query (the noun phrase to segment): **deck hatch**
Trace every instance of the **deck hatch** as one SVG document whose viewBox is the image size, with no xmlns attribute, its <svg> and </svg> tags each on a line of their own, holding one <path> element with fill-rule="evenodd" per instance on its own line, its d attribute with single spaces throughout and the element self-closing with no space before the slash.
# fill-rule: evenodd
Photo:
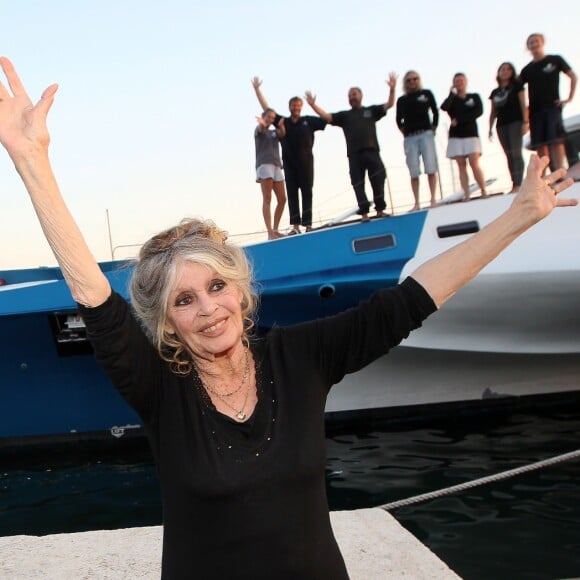
<svg viewBox="0 0 580 580">
<path fill-rule="evenodd" d="M 380 234 L 380 235 L 362 238 L 360 238 L 353 240 L 353 251 L 358 254 L 366 252 L 375 251 L 392 248 L 395 246 L 395 236 L 392 234 Z"/>
<path fill-rule="evenodd" d="M 451 224 L 443 225 L 437 227 L 437 233 L 439 238 L 444 238 L 474 233 L 478 232 L 480 228 L 479 223 L 475 220 L 470 221 L 462 222 Z"/>
</svg>

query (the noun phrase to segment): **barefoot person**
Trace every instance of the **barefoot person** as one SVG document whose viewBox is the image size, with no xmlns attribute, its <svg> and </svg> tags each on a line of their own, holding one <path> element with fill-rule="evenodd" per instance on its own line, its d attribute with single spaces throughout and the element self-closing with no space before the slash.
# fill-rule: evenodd
<svg viewBox="0 0 580 580">
<path fill-rule="evenodd" d="M 497 120 L 497 133 L 506 157 L 512 182 L 511 194 L 518 191 L 523 178 L 524 168 L 524 162 L 522 153 L 523 137 L 529 126 L 528 115 L 523 87 L 517 78 L 514 66 L 508 62 L 504 62 L 499 66 L 496 77 L 497 87 L 490 93 L 491 109 L 489 120 L 489 139 L 493 137 L 493 127 Z"/>
<path fill-rule="evenodd" d="M 404 147 L 406 162 L 411 178 L 411 186 L 414 198 L 414 204 L 411 211 L 420 209 L 419 185 L 420 161 L 422 159 L 425 172 L 427 174 L 430 193 L 430 206 L 434 207 L 437 182 L 437 161 L 435 145 L 435 133 L 438 124 L 439 114 L 435 99 L 431 91 L 422 87 L 419 74 L 415 70 L 410 70 L 403 77 L 403 95 L 397 99 L 396 110 L 396 120 L 398 128 L 404 136 Z"/>
<path fill-rule="evenodd" d="M 301 233 L 300 226 L 304 227 L 306 231 L 311 231 L 313 218 L 312 209 L 314 174 L 313 146 L 315 131 L 324 130 L 327 123 L 323 119 L 314 116 L 302 115 L 303 100 L 296 96 L 289 100 L 290 117 L 276 116 L 275 125 L 283 121 L 285 134 L 281 141 L 283 162 L 290 218 L 291 229 L 290 234 Z M 264 111 L 270 108 L 261 89 L 262 81 L 257 77 L 253 77 L 252 82 L 258 100 Z M 301 195 L 302 211 L 300 205 L 299 190 Z"/>
<path fill-rule="evenodd" d="M 256 156 L 256 180 L 260 185 L 262 196 L 262 212 L 267 231 L 268 239 L 272 240 L 282 237 L 278 230 L 285 206 L 286 199 L 282 166 L 279 149 L 279 139 L 285 135 L 285 129 L 283 119 L 276 128 L 272 128 L 276 115 L 274 109 L 265 109 L 261 116 L 257 117 L 258 124 L 254 132 Z M 272 191 L 276 198 L 276 205 L 273 216 L 271 208 Z"/>
<path fill-rule="evenodd" d="M 482 196 L 487 196 L 485 178 L 480 165 L 481 145 L 478 133 L 477 120 L 483 113 L 483 106 L 480 96 L 476 93 L 467 93 L 467 79 L 464 73 L 455 73 L 449 95 L 441 105 L 441 109 L 447 112 L 450 118 L 449 140 L 447 150 L 447 157 L 456 161 L 458 167 L 460 183 L 464 194 L 464 200 L 468 200 L 470 196 L 469 179 L 467 169 L 467 163 L 471 168 L 474 178 L 480 189 Z"/>
<path fill-rule="evenodd" d="M 210 221 L 188 220 L 151 238 L 143 247 L 134 267 L 130 289 L 131 305 L 113 290 L 91 253 L 60 192 L 49 161 L 46 118 L 58 87 L 51 85 L 33 105 L 9 60 L 0 58 L 8 86 L 0 83 L 0 140 L 22 178 L 41 225 L 84 320 L 97 359 L 123 397 L 139 413 L 145 425 L 157 467 L 162 497 L 164 523 L 162 577 L 175 579 L 200 578 L 207 580 L 246 578 L 348 580 L 348 573 L 331 528 L 325 489 L 325 453 L 324 408 L 329 389 L 344 377 L 377 359 L 402 340 L 516 238 L 558 206 L 576 204 L 557 196 L 572 180 L 556 183 L 564 174 L 559 170 L 545 180 L 540 177 L 548 159 L 533 157 L 523 187 L 505 213 L 460 244 L 425 263 L 399 285 L 376 292 L 357 307 L 321 320 L 284 328 L 273 328 L 265 337 L 255 338 L 251 333 L 255 302 L 250 266 L 242 249 L 228 243 L 224 232 Z"/>
<path fill-rule="evenodd" d="M 557 169 L 563 166 L 565 154 L 562 110 L 565 105 L 571 102 L 574 97 L 577 83 L 577 76 L 568 63 L 559 55 L 546 55 L 544 49 L 545 40 L 543 35 L 539 33 L 532 33 L 527 39 L 526 45 L 532 56 L 532 61 L 523 68 L 520 74 L 520 80 L 528 86 L 530 133 L 532 146 L 540 156 L 547 155 L 552 157 L 552 166 Z M 559 86 L 560 72 L 570 77 L 570 86 L 568 99 L 560 99 Z"/>
<path fill-rule="evenodd" d="M 386 206 L 384 195 L 384 188 L 386 177 L 386 170 L 379 153 L 380 149 L 376 132 L 376 124 L 394 104 L 397 75 L 391 72 L 387 84 L 390 88 L 388 101 L 383 104 L 367 106 L 362 105 L 363 94 L 360 88 L 356 87 L 349 88 L 348 99 L 352 109 L 329 114 L 316 103 L 316 97 L 310 91 L 306 91 L 306 99 L 308 103 L 319 116 L 329 123 L 342 128 L 346 140 L 351 182 L 355 193 L 362 221 L 369 221 L 370 204 L 365 192 L 365 175 L 368 174 L 373 193 L 373 199 L 377 217 L 384 217 Z"/>
</svg>

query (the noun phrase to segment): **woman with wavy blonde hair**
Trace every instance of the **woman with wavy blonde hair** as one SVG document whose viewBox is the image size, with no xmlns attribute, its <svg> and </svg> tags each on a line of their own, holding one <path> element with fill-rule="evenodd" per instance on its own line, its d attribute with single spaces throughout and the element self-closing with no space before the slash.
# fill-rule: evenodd
<svg viewBox="0 0 580 580">
<path fill-rule="evenodd" d="M 285 328 L 274 328 L 262 339 L 250 334 L 254 305 L 251 270 L 243 251 L 228 243 L 225 233 L 209 221 L 188 220 L 154 237 L 142 248 L 131 283 L 131 305 L 114 291 L 89 250 L 62 197 L 49 160 L 46 118 L 58 86 L 52 84 L 33 105 L 10 61 L 0 58 L 9 88 L 0 83 L 0 139 L 23 180 L 47 238 L 82 315 L 97 358 L 120 393 L 142 418 L 156 461 L 161 490 L 164 522 L 162 577 L 168 579 L 298 578 L 347 580 L 348 573 L 331 528 L 325 489 L 325 402 L 331 386 L 386 353 L 469 280 L 515 238 L 556 207 L 575 203 L 556 197 L 572 180 L 559 181 L 564 171 L 554 172 L 546 182 L 540 176 L 548 160 L 534 157 L 526 180 L 509 210 L 469 239 L 421 266 L 401 284 L 375 293 L 367 302 L 333 317 Z"/>
</svg>

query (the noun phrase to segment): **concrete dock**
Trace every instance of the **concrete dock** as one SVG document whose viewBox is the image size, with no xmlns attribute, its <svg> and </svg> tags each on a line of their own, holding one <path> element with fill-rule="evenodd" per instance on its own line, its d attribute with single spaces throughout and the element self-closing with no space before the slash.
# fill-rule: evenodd
<svg viewBox="0 0 580 580">
<path fill-rule="evenodd" d="M 160 567 L 162 528 L 158 526 L 42 536 L 9 536 L 0 538 L 0 577 L 12 580 L 34 580 L 38 579 L 75 580 L 93 579 L 97 580 L 160 579 Z M 332 512 L 331 517 L 333 528 L 352 580 L 368 580 L 394 578 L 418 580 L 455 580 L 460 578 L 390 515 L 378 508 L 360 510 Z"/>
</svg>

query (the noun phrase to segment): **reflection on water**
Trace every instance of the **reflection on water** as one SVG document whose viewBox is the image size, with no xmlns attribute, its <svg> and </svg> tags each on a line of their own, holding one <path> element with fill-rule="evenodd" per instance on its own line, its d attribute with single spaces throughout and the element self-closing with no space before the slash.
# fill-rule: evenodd
<svg viewBox="0 0 580 580">
<path fill-rule="evenodd" d="M 472 579 L 568 578 L 580 576 L 580 461 L 574 460 L 473 489 L 394 510 L 393 515 L 462 577 Z M 575 450 L 580 448 L 580 408 L 537 415 L 513 415 L 503 419 L 440 424 L 418 429 L 391 431 L 386 428 L 362 434 L 336 436 L 328 440 L 328 490 L 331 507 L 352 509 L 379 505 L 472 480 Z"/>
<path fill-rule="evenodd" d="M 59 449 L 43 454 L 42 458 L 13 455 L 8 462 L 9 468 L 0 468 L 0 536 L 21 534 L 38 535 L 140 526 L 157 525 L 161 523 L 160 500 L 155 472 L 146 443 L 140 440 L 115 450 L 110 449 L 84 448 L 81 454 Z"/>
<path fill-rule="evenodd" d="M 341 433 L 328 436 L 327 486 L 330 509 L 351 509 L 372 507 L 511 469 L 580 448 L 580 406 L 533 415 L 513 415 L 501 418 L 432 423 L 416 428 L 390 427 L 388 423 Z M 392 511 L 393 515 L 463 578 L 568 578 L 580 576 L 580 461 L 576 460 Z M 0 535 L 28 534 L 33 535 L 161 524 L 161 513 L 156 477 L 146 445 L 140 440 L 122 448 L 104 450 L 99 447 L 72 455 L 59 449 L 33 458 L 20 452 L 0 461 Z"/>
</svg>

